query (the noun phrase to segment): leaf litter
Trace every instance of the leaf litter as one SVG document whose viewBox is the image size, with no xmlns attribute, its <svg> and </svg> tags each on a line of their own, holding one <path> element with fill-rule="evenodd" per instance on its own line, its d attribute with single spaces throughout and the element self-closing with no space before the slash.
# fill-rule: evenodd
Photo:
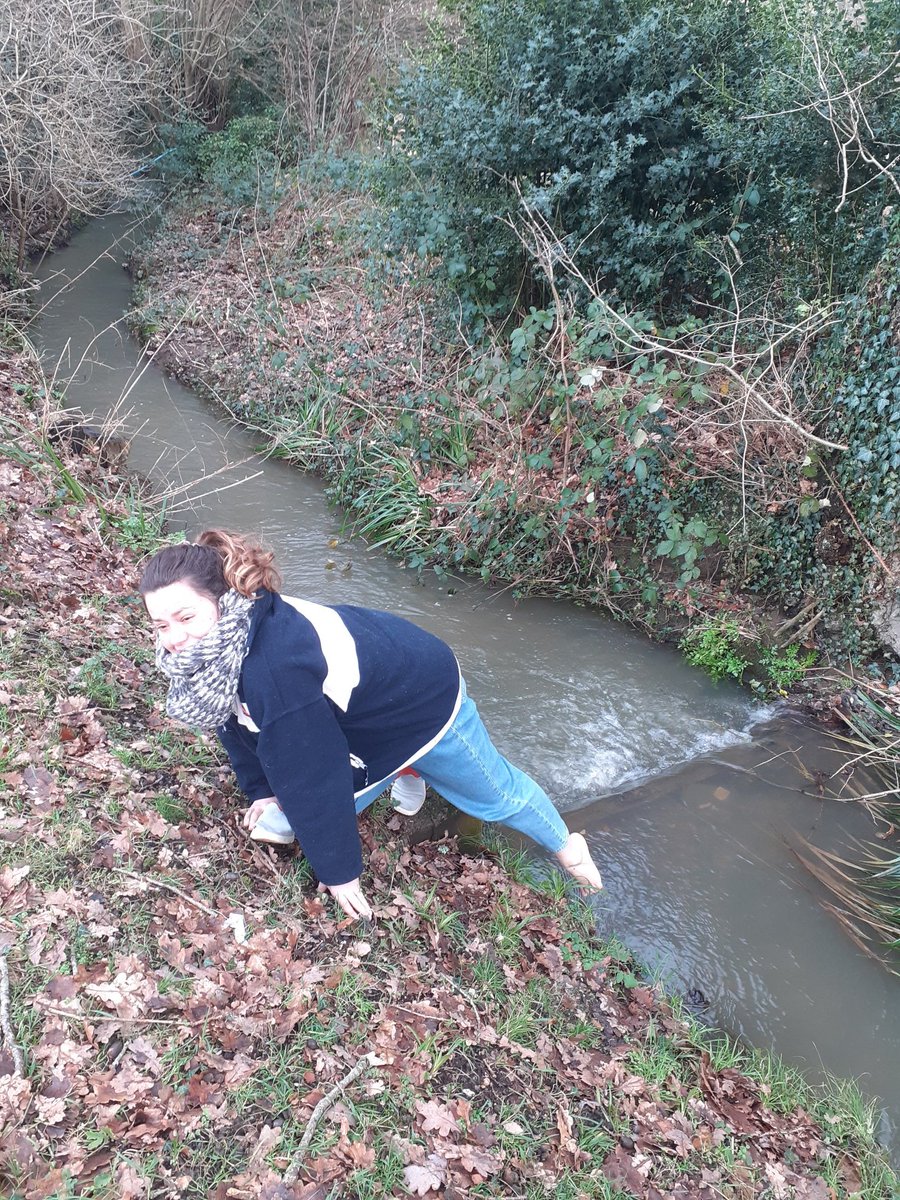
<svg viewBox="0 0 900 1200">
<path fill-rule="evenodd" d="M 413 845 L 378 811 L 360 821 L 376 922 L 354 925 L 320 897 L 300 852 L 267 849 L 249 841 L 240 829 L 241 800 L 222 757 L 208 741 L 167 723 L 136 589 L 136 555 L 100 535 L 122 497 L 121 482 L 88 457 L 64 459 L 87 498 L 72 504 L 50 461 L 21 450 L 23 429 L 36 447 L 41 419 L 21 393 L 28 362 L 11 354 L 0 369 L 2 514 L 0 518 L 0 704 L 0 950 L 10 983 L 0 1046 L 0 1193 L 27 1200 L 74 1196 L 251 1198 L 293 1200 L 347 1196 L 631 1196 L 644 1199 L 861 1196 L 861 1157 L 802 1107 L 777 1112 L 761 1085 L 734 1067 L 718 1068 L 662 991 L 638 981 L 618 950 L 596 940 L 585 906 L 513 879 L 499 850 L 467 855 L 450 839 Z M 638 1069 L 635 1052 L 662 1041 L 678 1059 L 678 1070 L 664 1079 Z M 100 659 L 101 685 L 83 667 Z"/>
</svg>

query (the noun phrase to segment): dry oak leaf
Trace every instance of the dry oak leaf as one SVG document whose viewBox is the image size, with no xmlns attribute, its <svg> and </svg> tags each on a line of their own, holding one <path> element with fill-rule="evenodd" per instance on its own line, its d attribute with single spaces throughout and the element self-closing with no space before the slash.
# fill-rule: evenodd
<svg viewBox="0 0 900 1200">
<path fill-rule="evenodd" d="M 458 1130 L 456 1118 L 447 1106 L 433 1100 L 423 1101 L 416 1101 L 416 1109 L 423 1118 L 423 1131 L 428 1132 L 435 1132 L 441 1137 L 446 1137 Z"/>
<path fill-rule="evenodd" d="M 148 1193 L 149 1180 L 127 1163 L 123 1163 L 118 1169 L 116 1176 L 119 1200 L 142 1200 Z"/>
<path fill-rule="evenodd" d="M 447 1161 L 437 1154 L 430 1154 L 423 1164 L 410 1164 L 403 1168 L 404 1181 L 409 1191 L 418 1196 L 424 1196 L 432 1191 L 436 1191 L 445 1184 Z"/>
<path fill-rule="evenodd" d="M 463 1169 L 471 1174 L 478 1173 L 485 1178 L 500 1171 L 503 1165 L 502 1161 L 492 1155 L 486 1150 L 471 1144 L 465 1144 L 458 1147 L 455 1151 L 455 1155 Z"/>
<path fill-rule="evenodd" d="M 55 778 L 45 767 L 28 765 L 22 773 L 22 783 L 32 801 L 38 804 L 49 803 L 54 800 L 62 798 L 62 792 Z"/>
<path fill-rule="evenodd" d="M 621 1146 L 617 1146 L 607 1157 L 602 1168 L 604 1175 L 614 1186 L 625 1187 L 637 1196 L 643 1195 L 644 1190 L 644 1177 L 633 1163 L 631 1158 Z"/>
<path fill-rule="evenodd" d="M 374 1166 L 376 1155 L 374 1147 L 368 1146 L 360 1141 L 349 1141 L 339 1144 L 340 1151 L 353 1165 L 355 1169 L 370 1169 Z"/>
<path fill-rule="evenodd" d="M 32 1093 L 31 1083 L 21 1076 L 13 1074 L 5 1074 L 0 1077 L 0 1134 L 6 1128 L 11 1128 L 19 1123 L 28 1106 Z"/>
</svg>

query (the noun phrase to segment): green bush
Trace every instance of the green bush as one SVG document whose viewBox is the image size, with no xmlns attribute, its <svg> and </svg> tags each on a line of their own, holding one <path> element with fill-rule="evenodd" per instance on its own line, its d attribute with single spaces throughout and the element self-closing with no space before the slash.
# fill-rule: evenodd
<svg viewBox="0 0 900 1200">
<path fill-rule="evenodd" d="M 273 112 L 237 117 L 228 122 L 224 129 L 210 135 L 201 142 L 198 152 L 198 163 L 202 180 L 232 203 L 238 205 L 259 204 L 261 208 L 267 208 L 272 200 L 279 161 L 276 151 L 279 132 L 278 120 Z"/>
<path fill-rule="evenodd" d="M 785 694 L 798 682 L 809 668 L 813 666 L 817 658 L 815 650 L 802 653 L 798 645 L 790 644 L 782 648 L 772 647 L 764 649 L 760 657 L 760 664 L 771 687 L 780 694 Z"/>
<path fill-rule="evenodd" d="M 742 634 L 736 622 L 727 621 L 706 622 L 688 631 L 680 643 L 681 648 L 688 662 L 704 670 L 715 680 L 731 677 L 741 681 L 751 661 L 742 653 Z"/>
<path fill-rule="evenodd" d="M 788 609 L 816 596 L 824 620 L 816 633 L 823 645 L 857 661 L 879 648 L 870 620 L 877 592 L 870 584 L 897 552 L 900 505 L 900 284 L 900 213 L 883 224 L 888 248 L 859 291 L 845 297 L 830 335 L 813 347 L 803 390 L 798 392 L 807 426 L 828 440 L 847 446 L 846 452 L 810 446 L 804 462 L 794 464 L 794 473 L 815 485 L 814 495 L 801 496 L 777 512 L 753 511 L 748 529 L 747 587 L 777 600 Z"/>
<path fill-rule="evenodd" d="M 732 213 L 730 266 L 737 271 L 745 304 L 765 291 L 767 303 L 779 302 L 782 310 L 793 314 L 795 304 L 818 296 L 833 299 L 857 289 L 884 251 L 886 239 L 880 215 L 894 188 L 850 143 L 843 157 L 828 117 L 829 108 L 847 129 L 854 123 L 847 96 L 858 96 L 866 116 L 863 137 L 867 150 L 886 163 L 892 161 L 900 134 L 900 110 L 893 81 L 900 15 L 900 1 L 885 0 L 865 5 L 866 19 L 861 21 L 852 4 L 829 0 L 813 9 L 802 0 L 787 0 L 781 5 L 749 5 L 742 38 L 725 47 L 718 69 L 704 76 L 703 128 L 721 155 L 721 169 L 733 178 L 747 181 Z M 827 103 L 822 81 L 834 99 Z"/>
<path fill-rule="evenodd" d="M 892 190 L 856 153 L 849 153 L 847 200 L 841 207 L 842 161 L 817 99 L 817 79 L 807 49 L 814 32 L 823 51 L 838 60 L 849 84 L 860 85 L 887 65 L 900 19 L 900 0 L 882 0 L 861 32 L 835 8 L 811 15 L 799 2 L 790 8 L 720 4 L 718 0 L 678 0 L 665 6 L 638 0 L 464 0 L 455 5 L 457 25 L 401 83 L 390 101 L 387 126 L 395 148 L 382 182 L 395 207 L 394 239 L 435 261 L 460 292 L 469 312 L 505 316 L 515 296 L 542 307 L 542 286 L 513 227 L 524 203 L 542 214 L 584 273 L 623 300 L 671 313 L 711 302 L 732 303 L 729 271 L 736 272 L 745 305 L 761 295 L 792 305 L 799 296 L 855 286 L 884 248 L 878 213 Z M 862 91 L 871 123 L 871 147 L 900 142 L 900 112 L 886 78 Z M 844 87 L 832 70 L 834 90 Z"/>
<path fill-rule="evenodd" d="M 259 205 L 266 209 L 273 199 L 280 162 L 278 151 L 280 131 L 279 113 L 271 109 L 263 112 L 235 117 L 220 131 L 210 132 L 199 122 L 188 120 L 160 126 L 158 135 L 165 148 L 159 159 L 159 171 L 164 181 L 173 186 L 200 184 L 232 205 Z"/>
<path fill-rule="evenodd" d="M 201 122 L 186 118 L 177 122 L 163 122 L 156 128 L 156 135 L 162 147 L 156 158 L 156 170 L 163 183 L 170 187 L 183 186 L 200 180 L 200 152 L 203 142 L 210 134 Z"/>
<path fill-rule="evenodd" d="M 412 186 L 404 187 L 398 212 L 400 233 L 423 254 L 439 255 L 449 277 L 472 289 L 483 305 L 498 291 L 506 298 L 518 286 L 526 263 L 522 246 L 502 217 L 519 206 L 512 182 L 520 185 L 524 200 L 549 219 L 579 263 L 613 283 L 622 295 L 644 299 L 682 291 L 686 283 L 709 268 L 695 259 L 698 238 L 727 228 L 735 182 L 720 172 L 720 156 L 701 127 L 699 64 L 712 68 L 724 43 L 736 37 L 736 17 L 724 6 L 710 7 L 702 30 L 675 6 L 664 9 L 616 0 L 476 0 L 460 9 L 465 38 L 441 47 L 436 56 L 402 81 L 391 103 L 396 127 L 402 127 L 400 167 L 413 173 Z"/>
</svg>

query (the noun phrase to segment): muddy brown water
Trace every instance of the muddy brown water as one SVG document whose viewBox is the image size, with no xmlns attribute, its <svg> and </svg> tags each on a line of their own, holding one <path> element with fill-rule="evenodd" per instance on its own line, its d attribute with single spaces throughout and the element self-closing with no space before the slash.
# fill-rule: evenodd
<svg viewBox="0 0 900 1200">
<path fill-rule="evenodd" d="M 617 934 L 639 957 L 684 992 L 695 988 L 706 998 L 708 1020 L 818 1076 L 825 1072 L 854 1078 L 879 1107 L 881 1139 L 900 1158 L 900 982 L 860 952 L 822 906 L 823 893 L 792 853 L 805 839 L 825 849 L 845 850 L 854 839 L 870 839 L 873 825 L 858 805 L 827 802 L 801 792 L 813 771 L 832 772 L 838 761 L 825 733 L 783 711 L 762 708 L 735 686 L 714 684 L 677 655 L 607 618 L 566 603 L 514 599 L 468 581 L 424 580 L 362 543 L 343 539 L 340 514 L 327 506 L 319 482 L 259 453 L 253 434 L 232 426 L 196 395 L 149 364 L 121 320 L 130 303 L 131 282 L 123 267 L 133 234 L 131 218 L 116 216 L 94 222 L 38 267 L 41 286 L 32 334 L 69 404 L 100 420 L 114 414 L 132 438 L 129 465 L 172 494 L 171 516 L 191 534 L 208 525 L 260 531 L 278 552 L 288 592 L 326 603 L 358 603 L 397 611 L 443 636 L 455 649 L 486 721 L 502 750 L 541 779 L 573 827 L 585 831 L 603 868 L 607 889 L 595 902 L 599 927 Z"/>
</svg>

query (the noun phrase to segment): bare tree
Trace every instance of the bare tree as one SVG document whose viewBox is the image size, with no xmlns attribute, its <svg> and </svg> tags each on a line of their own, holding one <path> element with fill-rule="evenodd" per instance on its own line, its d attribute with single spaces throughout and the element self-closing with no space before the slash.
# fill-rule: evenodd
<svg viewBox="0 0 900 1200">
<path fill-rule="evenodd" d="M 424 6 L 380 0 L 280 0 L 276 37 L 287 116 L 296 124 L 307 149 L 354 144 L 367 124 L 366 106 L 376 85 L 384 82 L 403 54 L 407 42 L 420 36 Z"/>
<path fill-rule="evenodd" d="M 265 18 L 272 5 L 263 0 L 175 0 L 110 0 L 110 7 L 117 12 L 120 44 L 127 59 L 140 67 L 155 115 L 186 110 L 216 129 L 224 125 L 230 88 L 241 70 L 244 59 L 259 49 Z"/>
<path fill-rule="evenodd" d="M 900 143 L 885 141 L 876 130 L 872 115 L 879 107 L 896 109 L 900 96 L 900 50 L 885 54 L 868 77 L 853 81 L 833 53 L 815 33 L 800 33 L 796 35 L 802 51 L 802 76 L 790 79 L 799 94 L 798 103 L 777 113 L 752 113 L 742 119 L 749 121 L 759 121 L 794 113 L 812 112 L 824 121 L 834 141 L 841 183 L 840 195 L 834 211 L 840 211 L 854 193 L 881 183 L 900 195 Z M 855 15 L 850 23 L 865 22 L 865 8 L 856 0 L 846 0 L 846 10 Z"/>
<path fill-rule="evenodd" d="M 93 0 L 0 0 L 0 201 L 12 218 L 18 266 L 23 265 L 29 233 L 62 222 L 71 211 L 92 215 L 134 191 L 136 116 L 140 90 L 137 78 L 118 51 L 113 18 Z"/>
</svg>

